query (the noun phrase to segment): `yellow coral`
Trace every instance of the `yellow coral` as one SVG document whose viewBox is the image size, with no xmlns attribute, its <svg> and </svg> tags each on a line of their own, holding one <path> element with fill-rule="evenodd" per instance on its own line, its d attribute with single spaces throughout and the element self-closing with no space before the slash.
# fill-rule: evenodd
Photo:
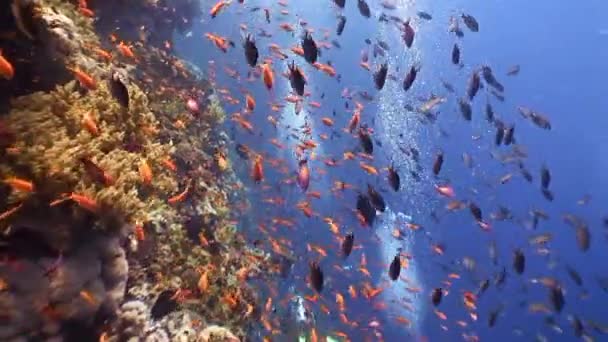
<svg viewBox="0 0 608 342">
<path fill-rule="evenodd" d="M 6 122 L 10 130 L 16 134 L 17 139 L 16 146 L 20 152 L 14 165 L 4 167 L 7 173 L 18 174 L 17 170 L 28 169 L 35 183 L 44 188 L 51 179 L 60 181 L 52 183 L 58 188 L 46 189 L 58 195 L 63 192 L 83 193 L 93 197 L 97 201 L 115 208 L 131 221 L 148 221 L 147 212 L 167 206 L 161 198 L 177 190 L 177 185 L 173 175 L 163 168 L 161 162 L 172 153 L 172 146 L 153 142 L 153 136 L 146 132 L 146 128 L 157 126 L 154 114 L 148 110 L 146 96 L 134 85 L 129 86 L 131 105 L 128 111 L 113 100 L 105 84 L 101 84 L 97 91 L 81 96 L 76 90 L 74 80 L 50 93 L 36 93 L 15 99 Z M 97 185 L 86 172 L 79 159 L 84 156 L 90 159 L 114 179 L 112 186 Z M 138 164 L 142 158 L 147 159 L 154 170 L 154 178 L 149 190 L 139 188 Z M 84 114 L 93 112 L 100 134 L 95 136 L 81 126 Z M 132 153 L 123 149 L 124 136 L 134 136 L 143 147 L 142 153 Z M 145 191 L 152 194 L 145 197 Z"/>
</svg>

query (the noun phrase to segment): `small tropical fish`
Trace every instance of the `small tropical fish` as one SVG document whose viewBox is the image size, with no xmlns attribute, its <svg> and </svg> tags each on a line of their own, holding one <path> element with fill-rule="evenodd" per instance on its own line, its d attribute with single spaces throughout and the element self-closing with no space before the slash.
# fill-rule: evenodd
<svg viewBox="0 0 608 342">
<path fill-rule="evenodd" d="M 10 62 L 3 56 L 2 51 L 0 48 L 0 76 L 5 79 L 7 80 L 11 80 L 14 76 L 15 73 L 14 68 Z"/>
<path fill-rule="evenodd" d="M 341 247 L 342 255 L 347 258 L 350 254 L 352 250 L 354 243 L 354 235 L 352 232 L 348 232 L 344 238 L 342 242 Z"/>
<path fill-rule="evenodd" d="M 441 302 L 443 295 L 443 290 L 440 288 L 435 288 L 432 292 L 431 296 L 432 302 L 434 306 L 438 306 Z"/>
<path fill-rule="evenodd" d="M 409 20 L 403 24 L 403 38 L 405 43 L 408 48 L 412 47 L 415 35 L 415 32 L 413 28 L 410 24 Z"/>
<path fill-rule="evenodd" d="M 257 47 L 254 40 L 252 39 L 251 35 L 248 35 L 245 40 L 243 44 L 246 60 L 249 65 L 249 66 L 254 67 L 256 66 L 259 55 Z"/>
<path fill-rule="evenodd" d="M 109 80 L 109 86 L 110 92 L 116 101 L 123 107 L 129 109 L 129 93 L 128 89 L 121 79 L 119 73 L 113 73 Z"/>
<path fill-rule="evenodd" d="M 479 25 L 476 19 L 472 16 L 468 14 L 463 13 L 462 15 L 461 13 L 461 19 L 462 17 L 463 21 L 469 30 L 473 32 L 478 32 L 479 30 Z"/>
<path fill-rule="evenodd" d="M 513 257 L 513 267 L 516 273 L 521 274 L 524 272 L 525 268 L 525 257 L 522 250 L 517 248 L 514 252 Z"/>
<path fill-rule="evenodd" d="M 324 276 L 319 264 L 315 261 L 313 261 L 309 263 L 309 277 L 311 285 L 315 291 L 319 293 L 323 290 L 324 280 Z"/>
<path fill-rule="evenodd" d="M 338 23 L 336 31 L 337 35 L 339 36 L 343 33 L 345 26 L 347 20 L 345 16 L 341 15 L 338 18 Z"/>
<path fill-rule="evenodd" d="M 313 39 L 311 34 L 307 31 L 304 36 L 302 40 L 302 47 L 304 54 L 305 59 L 308 63 L 313 64 L 317 62 L 318 54 L 319 54 L 316 42 Z"/>
<path fill-rule="evenodd" d="M 389 276 L 392 281 L 396 281 L 399 277 L 401 269 L 401 259 L 400 254 L 397 254 L 393 259 L 389 267 Z"/>
</svg>

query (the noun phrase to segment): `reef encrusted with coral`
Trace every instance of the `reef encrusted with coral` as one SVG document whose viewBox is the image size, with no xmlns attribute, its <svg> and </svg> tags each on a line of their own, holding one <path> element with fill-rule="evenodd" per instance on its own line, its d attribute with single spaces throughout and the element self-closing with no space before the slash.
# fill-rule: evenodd
<svg viewBox="0 0 608 342">
<path fill-rule="evenodd" d="M 59 340 L 236 341 L 243 338 L 258 315 L 259 300 L 246 280 L 263 276 L 271 270 L 269 256 L 247 244 L 238 231 L 233 217 L 246 207 L 241 192 L 243 187 L 231 168 L 227 150 L 230 142 L 220 128 L 225 115 L 208 84 L 188 64 L 162 49 L 139 43 L 126 45 L 120 40 L 109 55 L 103 48 L 92 21 L 85 14 L 97 10 L 70 2 L 55 0 L 35 0 L 30 8 L 33 38 L 22 32 L 15 42 L 0 41 L 0 46 L 35 45 L 30 48 L 12 48 L 10 58 L 17 60 L 19 54 L 34 51 L 40 56 L 53 56 L 49 76 L 39 67 L 40 59 L 30 60 L 26 66 L 15 64 L 18 75 L 24 70 L 40 72 L 45 86 L 33 86 L 8 92 L 10 108 L 0 116 L 0 230 L 0 340 L 53 338 Z M 159 18 L 172 3 L 164 1 L 144 5 Z M 106 6 L 118 6 L 117 2 L 107 2 L 99 9 L 105 19 L 111 18 Z M 24 75 L 0 84 L 2 88 L 16 87 Z M 186 27 L 175 23 L 163 26 L 169 32 Z M 176 1 L 175 5 L 194 6 L 199 1 Z M 12 0 L 21 5 L 27 0 Z"/>
</svg>

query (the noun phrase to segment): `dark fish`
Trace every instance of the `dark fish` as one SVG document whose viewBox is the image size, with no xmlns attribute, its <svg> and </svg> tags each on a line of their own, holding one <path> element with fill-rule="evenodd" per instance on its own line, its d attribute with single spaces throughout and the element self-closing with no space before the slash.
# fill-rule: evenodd
<svg viewBox="0 0 608 342">
<path fill-rule="evenodd" d="M 549 298 L 555 311 L 559 314 L 561 312 L 564 306 L 565 302 L 564 295 L 561 286 L 557 285 L 552 287 L 551 286 L 550 291 Z"/>
<path fill-rule="evenodd" d="M 268 9 L 264 9 L 265 15 L 265 19 L 267 23 L 268 23 L 272 22 L 270 20 L 270 10 Z"/>
<path fill-rule="evenodd" d="M 302 46 L 304 53 L 304 57 L 307 62 L 311 64 L 312 64 L 316 63 L 318 56 L 319 52 L 316 43 L 309 32 L 306 32 L 302 40 Z"/>
<path fill-rule="evenodd" d="M 497 212 L 491 214 L 492 218 L 497 221 L 501 221 L 508 220 L 513 218 L 513 216 L 511 212 L 508 208 L 501 206 L 500 205 L 497 211 Z"/>
<path fill-rule="evenodd" d="M 110 78 L 109 83 L 110 93 L 119 104 L 123 107 L 129 109 L 129 94 L 128 89 L 121 79 L 119 73 L 113 73 Z"/>
<path fill-rule="evenodd" d="M 332 40 L 331 42 L 333 46 L 339 49 L 341 48 L 341 44 L 336 40 Z"/>
<path fill-rule="evenodd" d="M 578 286 L 582 286 L 583 285 L 583 281 L 581 276 L 580 275 L 576 270 L 569 266 L 566 266 L 566 269 L 570 277 Z"/>
<path fill-rule="evenodd" d="M 368 184 L 368 195 L 371 203 L 375 209 L 383 213 L 386 209 L 386 204 L 383 198 L 379 192 L 375 190 L 372 186 Z"/>
<path fill-rule="evenodd" d="M 427 20 L 432 20 L 432 16 L 428 13 L 423 11 L 418 11 L 417 14 L 420 18 Z"/>
<path fill-rule="evenodd" d="M 318 263 L 319 262 L 313 261 L 309 263 L 310 273 L 310 282 L 313 289 L 319 293 L 322 291 L 323 287 L 324 278 L 323 273 Z"/>
<path fill-rule="evenodd" d="M 394 167 L 390 166 L 388 170 L 389 174 L 388 175 L 388 180 L 391 187 L 394 191 L 398 191 L 400 187 L 400 177 L 398 173 Z"/>
<path fill-rule="evenodd" d="M 152 307 L 150 312 L 151 316 L 154 320 L 160 319 L 178 308 L 178 304 L 175 298 L 175 291 L 166 290 L 160 293 Z"/>
<path fill-rule="evenodd" d="M 391 280 L 396 281 L 399 277 L 401 269 L 401 263 L 400 254 L 397 254 L 392 261 L 389 267 L 389 276 Z"/>
<path fill-rule="evenodd" d="M 443 152 L 438 152 L 435 157 L 435 159 L 433 165 L 433 173 L 436 177 L 440 172 L 444 161 L 444 157 Z"/>
<path fill-rule="evenodd" d="M 485 82 L 491 86 L 495 89 L 500 92 L 504 92 L 504 87 L 495 77 L 492 71 L 492 69 L 488 66 L 483 66 L 481 69 Z"/>
<path fill-rule="evenodd" d="M 581 338 L 583 335 L 584 331 L 584 327 L 582 323 L 578 317 L 576 316 L 572 316 L 570 320 L 574 331 L 574 335 L 577 337 Z"/>
<path fill-rule="evenodd" d="M 246 38 L 244 44 L 243 42 L 244 51 L 247 63 L 252 67 L 256 67 L 257 61 L 259 57 L 259 53 L 256 45 L 254 40 L 252 38 L 249 34 Z"/>
<path fill-rule="evenodd" d="M 377 42 L 378 46 L 380 46 L 383 50 L 388 51 L 390 51 L 390 46 L 385 41 L 379 40 Z"/>
<path fill-rule="evenodd" d="M 289 78 L 292 89 L 300 96 L 304 96 L 304 89 L 306 84 L 306 80 L 304 76 L 299 68 L 295 66 L 295 62 L 292 61 L 291 65 L 288 66 L 289 70 Z"/>
<path fill-rule="evenodd" d="M 505 97 L 494 89 L 491 89 L 490 92 L 495 98 L 502 102 L 506 101 L 505 100 Z"/>
<path fill-rule="evenodd" d="M 357 198 L 357 209 L 360 215 L 365 219 L 365 223 L 369 226 L 373 226 L 374 221 L 376 217 L 376 211 L 368 197 L 360 193 Z"/>
<path fill-rule="evenodd" d="M 249 159 L 249 149 L 247 146 L 237 143 L 235 147 L 235 149 L 240 158 L 247 160 Z"/>
<path fill-rule="evenodd" d="M 537 126 L 543 129 L 549 130 L 551 129 L 551 125 L 549 119 L 543 115 L 528 108 L 519 105 L 518 109 L 521 114 L 524 118 L 529 119 Z"/>
<path fill-rule="evenodd" d="M 336 5 L 341 8 L 344 8 L 345 6 L 345 1 L 347 0 L 333 0 Z"/>
<path fill-rule="evenodd" d="M 479 30 L 479 25 L 477 21 L 473 16 L 466 14 L 463 13 L 461 16 L 463 20 L 463 21 L 470 31 L 474 32 L 478 32 Z"/>
<path fill-rule="evenodd" d="M 549 201 L 553 201 L 554 200 L 554 196 L 552 192 L 548 189 L 541 189 L 541 194 L 542 192 L 543 197 Z"/>
<path fill-rule="evenodd" d="M 495 279 L 495 283 L 496 287 L 500 288 L 504 283 L 506 279 L 507 273 L 506 269 L 504 266 L 503 269 L 496 275 Z"/>
<path fill-rule="evenodd" d="M 475 219 L 476 221 L 481 222 L 482 220 L 482 212 L 481 210 L 475 203 L 471 202 L 469 204 L 469 208 L 471 213 Z"/>
<path fill-rule="evenodd" d="M 541 167 L 541 172 L 540 170 L 541 176 L 541 188 L 544 189 L 548 189 L 550 184 L 551 179 L 551 175 L 549 169 L 544 165 L 542 166 Z"/>
<path fill-rule="evenodd" d="M 467 89 L 467 94 L 469 98 L 471 102 L 475 96 L 480 88 L 480 78 L 477 71 L 474 71 L 470 77 L 468 82 Z"/>
<path fill-rule="evenodd" d="M 590 238 L 591 238 L 589 230 L 586 224 L 579 224 L 575 229 L 576 237 L 578 246 L 581 251 L 585 252 L 589 249 L 590 245 Z"/>
<path fill-rule="evenodd" d="M 453 64 L 458 65 L 460 62 L 460 49 L 456 43 L 453 46 L 452 52 L 451 55 L 451 59 Z"/>
<path fill-rule="evenodd" d="M 347 20 L 345 16 L 341 15 L 338 18 L 337 35 L 339 36 L 342 34 L 345 27 L 346 21 Z"/>
<path fill-rule="evenodd" d="M 384 86 L 386 79 L 388 71 L 388 65 L 384 62 L 380 67 L 374 74 L 373 76 L 376 88 L 380 91 Z"/>
<path fill-rule="evenodd" d="M 350 254 L 352 250 L 354 243 L 354 235 L 352 232 L 348 232 L 350 233 L 347 233 L 342 243 L 341 247 L 342 253 L 344 257 L 348 257 Z"/>
<path fill-rule="evenodd" d="M 358 8 L 361 15 L 367 18 L 370 18 L 371 14 L 370 9 L 366 1 L 364 0 L 358 0 Z"/>
<path fill-rule="evenodd" d="M 477 296 L 480 296 L 488 289 L 490 284 L 490 280 L 489 279 L 485 279 L 480 283 L 479 288 L 477 292 Z"/>
<path fill-rule="evenodd" d="M 492 107 L 490 103 L 488 101 L 486 104 L 485 110 L 486 116 L 486 120 L 491 123 L 494 121 L 495 115 Z"/>
<path fill-rule="evenodd" d="M 378 22 L 383 22 L 388 23 L 389 21 L 389 16 L 387 14 L 383 13 L 381 13 L 378 19 L 380 21 Z"/>
<path fill-rule="evenodd" d="M 443 87 L 451 93 L 454 93 L 455 91 L 455 90 L 454 86 L 450 83 L 446 81 L 442 80 L 442 83 Z"/>
<path fill-rule="evenodd" d="M 107 177 L 103 169 L 95 163 L 86 157 L 82 157 L 79 159 L 83 166 L 86 172 L 95 182 L 103 185 L 108 186 L 112 185 L 111 179 Z"/>
<path fill-rule="evenodd" d="M 512 125 L 505 129 L 505 135 L 504 142 L 507 146 L 513 143 L 514 141 L 514 125 Z"/>
<path fill-rule="evenodd" d="M 495 122 L 496 130 L 495 141 L 495 145 L 498 146 L 502 144 L 505 133 L 504 125 L 501 121 L 497 121 Z"/>
<path fill-rule="evenodd" d="M 460 111 L 465 120 L 470 121 L 472 120 L 472 109 L 470 103 L 465 99 L 467 98 L 461 98 L 458 100 Z"/>
<path fill-rule="evenodd" d="M 518 74 L 520 70 L 520 66 L 519 65 L 515 65 L 511 67 L 510 67 L 507 72 L 506 74 L 509 76 L 513 76 Z"/>
<path fill-rule="evenodd" d="M 438 306 L 441 302 L 443 294 L 443 292 L 442 288 L 435 288 L 433 291 L 431 296 L 432 302 L 434 306 Z"/>
<path fill-rule="evenodd" d="M 524 272 L 525 268 L 525 257 L 522 250 L 521 249 L 517 249 L 514 253 L 513 258 L 513 267 L 516 273 L 521 274 Z"/>
<path fill-rule="evenodd" d="M 363 41 L 368 45 L 371 45 L 372 43 L 371 39 L 367 38 Z M 367 58 L 364 60 L 367 61 Z"/>
<path fill-rule="evenodd" d="M 533 182 L 533 178 L 531 173 L 527 170 L 523 164 L 523 163 L 520 162 L 519 165 L 520 171 L 523 177 L 529 182 Z"/>
<path fill-rule="evenodd" d="M 490 328 L 494 326 L 496 323 L 497 319 L 499 315 L 502 310 L 502 308 L 498 308 L 498 309 L 493 310 L 489 313 L 488 318 L 488 325 Z"/>
<path fill-rule="evenodd" d="M 416 79 L 417 74 L 420 70 L 418 66 L 414 65 L 410 69 L 403 82 L 403 88 L 406 92 L 407 91 L 411 88 L 413 84 Z"/>
<path fill-rule="evenodd" d="M 410 48 L 412 47 L 415 35 L 415 31 L 414 30 L 410 24 L 409 20 L 404 23 L 403 32 L 403 38 L 407 47 Z"/>
<path fill-rule="evenodd" d="M 371 155 L 373 152 L 373 142 L 369 134 L 366 129 L 360 128 L 359 131 L 359 136 L 360 144 L 364 152 Z"/>
</svg>

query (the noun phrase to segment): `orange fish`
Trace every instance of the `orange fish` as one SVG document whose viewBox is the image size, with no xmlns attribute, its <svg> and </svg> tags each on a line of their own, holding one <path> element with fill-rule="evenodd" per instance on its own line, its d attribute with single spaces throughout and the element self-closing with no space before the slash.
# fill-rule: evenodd
<svg viewBox="0 0 608 342">
<path fill-rule="evenodd" d="M 251 95 L 247 94 L 246 97 L 246 109 L 250 112 L 251 112 L 255 109 L 256 103 L 254 99 Z"/>
<path fill-rule="evenodd" d="M 197 286 L 200 292 L 203 294 L 207 292 L 209 288 L 209 281 L 208 274 L 209 270 L 204 270 L 206 271 L 202 272 L 200 276 L 198 281 Z"/>
<path fill-rule="evenodd" d="M 80 13 L 84 15 L 86 17 L 92 18 L 96 15 L 94 13 L 91 9 L 84 7 L 79 7 L 78 9 Z"/>
<path fill-rule="evenodd" d="M 98 136 L 99 134 L 99 130 L 97 125 L 93 117 L 92 112 L 88 112 L 83 115 L 83 118 L 82 123 L 84 127 L 90 134 L 94 136 Z"/>
<path fill-rule="evenodd" d="M 323 117 L 325 118 L 322 118 L 322 122 L 327 126 L 333 126 L 334 123 L 332 119 L 327 117 Z"/>
<path fill-rule="evenodd" d="M 294 30 L 294 26 L 288 23 L 281 23 L 280 26 L 280 28 L 287 32 L 293 32 Z"/>
<path fill-rule="evenodd" d="M 214 18 L 215 18 L 220 11 L 221 10 L 230 3 L 229 1 L 221 0 L 220 0 L 211 8 L 210 13 L 211 17 Z"/>
<path fill-rule="evenodd" d="M 74 193 L 68 194 L 63 196 L 65 197 L 52 201 L 48 206 L 54 206 L 64 202 L 68 200 L 72 200 L 78 204 L 82 208 L 91 212 L 95 213 L 100 209 L 96 201 L 88 196 Z"/>
<path fill-rule="evenodd" d="M 449 185 L 435 185 L 435 188 L 438 193 L 443 196 L 450 198 L 454 197 L 455 195 L 454 189 Z"/>
<path fill-rule="evenodd" d="M 148 185 L 151 183 L 153 175 L 150 167 L 146 160 L 143 160 L 139 166 L 139 173 L 142 183 Z"/>
<path fill-rule="evenodd" d="M 183 192 L 179 194 L 168 199 L 168 203 L 172 204 L 183 201 L 187 195 L 189 191 L 190 186 L 190 182 L 188 182 Z"/>
<path fill-rule="evenodd" d="M 267 89 L 270 90 L 273 88 L 274 80 L 274 75 L 272 70 L 269 64 L 266 63 L 262 65 L 263 79 L 263 81 Z"/>
<path fill-rule="evenodd" d="M 291 51 L 296 54 L 300 56 L 304 56 L 304 51 L 302 47 L 298 46 L 295 46 L 291 48 Z"/>
<path fill-rule="evenodd" d="M 376 168 L 370 165 L 363 162 L 360 162 L 360 167 L 364 170 L 369 174 L 378 175 L 378 172 Z"/>
<path fill-rule="evenodd" d="M 0 76 L 8 80 L 11 80 L 14 76 L 14 69 L 12 65 L 2 54 L 2 50 L 0 48 Z"/>
<path fill-rule="evenodd" d="M 110 62 L 112 58 L 112 54 L 109 52 L 100 48 L 95 48 L 95 53 L 102 59 L 107 62 Z"/>
<path fill-rule="evenodd" d="M 80 293 L 79 292 L 81 298 L 82 298 L 88 303 L 92 306 L 96 306 L 98 301 L 97 300 L 89 291 L 85 290 L 81 290 Z"/>
<path fill-rule="evenodd" d="M 252 178 L 254 182 L 258 183 L 262 182 L 264 178 L 263 161 L 263 157 L 260 155 L 258 155 L 255 160 L 254 163 L 252 171 Z"/>
<path fill-rule="evenodd" d="M 128 58 L 135 59 L 135 56 L 131 48 L 122 41 L 118 44 L 117 48 L 123 56 Z"/>
<path fill-rule="evenodd" d="M 144 226 L 140 224 L 137 224 L 135 227 L 135 235 L 138 241 L 144 241 L 145 239 L 145 235 Z"/>
<path fill-rule="evenodd" d="M 12 177 L 14 178 L 9 178 L 4 180 L 4 184 L 5 183 L 10 186 L 15 190 L 23 192 L 33 192 L 35 188 L 34 184 L 30 181 Z"/>
<path fill-rule="evenodd" d="M 170 157 L 168 157 L 162 161 L 162 164 L 170 170 L 174 172 L 177 171 L 177 167 L 175 163 L 172 161 Z"/>
<path fill-rule="evenodd" d="M 93 77 L 86 73 L 76 68 L 74 68 L 68 67 L 68 71 L 69 70 L 73 73 L 75 77 L 79 82 L 82 86 L 90 90 L 96 90 L 97 88 L 97 83 Z"/>
<path fill-rule="evenodd" d="M 7 218 L 19 210 L 23 205 L 23 203 L 20 203 L 20 204 L 13 207 L 14 208 L 9 209 L 4 212 L 0 214 L 0 220 L 3 220 Z"/>
<path fill-rule="evenodd" d="M 359 124 L 360 120 L 360 112 L 359 110 L 355 110 L 350 120 L 347 128 L 348 132 L 352 133 L 356 128 Z"/>
</svg>

